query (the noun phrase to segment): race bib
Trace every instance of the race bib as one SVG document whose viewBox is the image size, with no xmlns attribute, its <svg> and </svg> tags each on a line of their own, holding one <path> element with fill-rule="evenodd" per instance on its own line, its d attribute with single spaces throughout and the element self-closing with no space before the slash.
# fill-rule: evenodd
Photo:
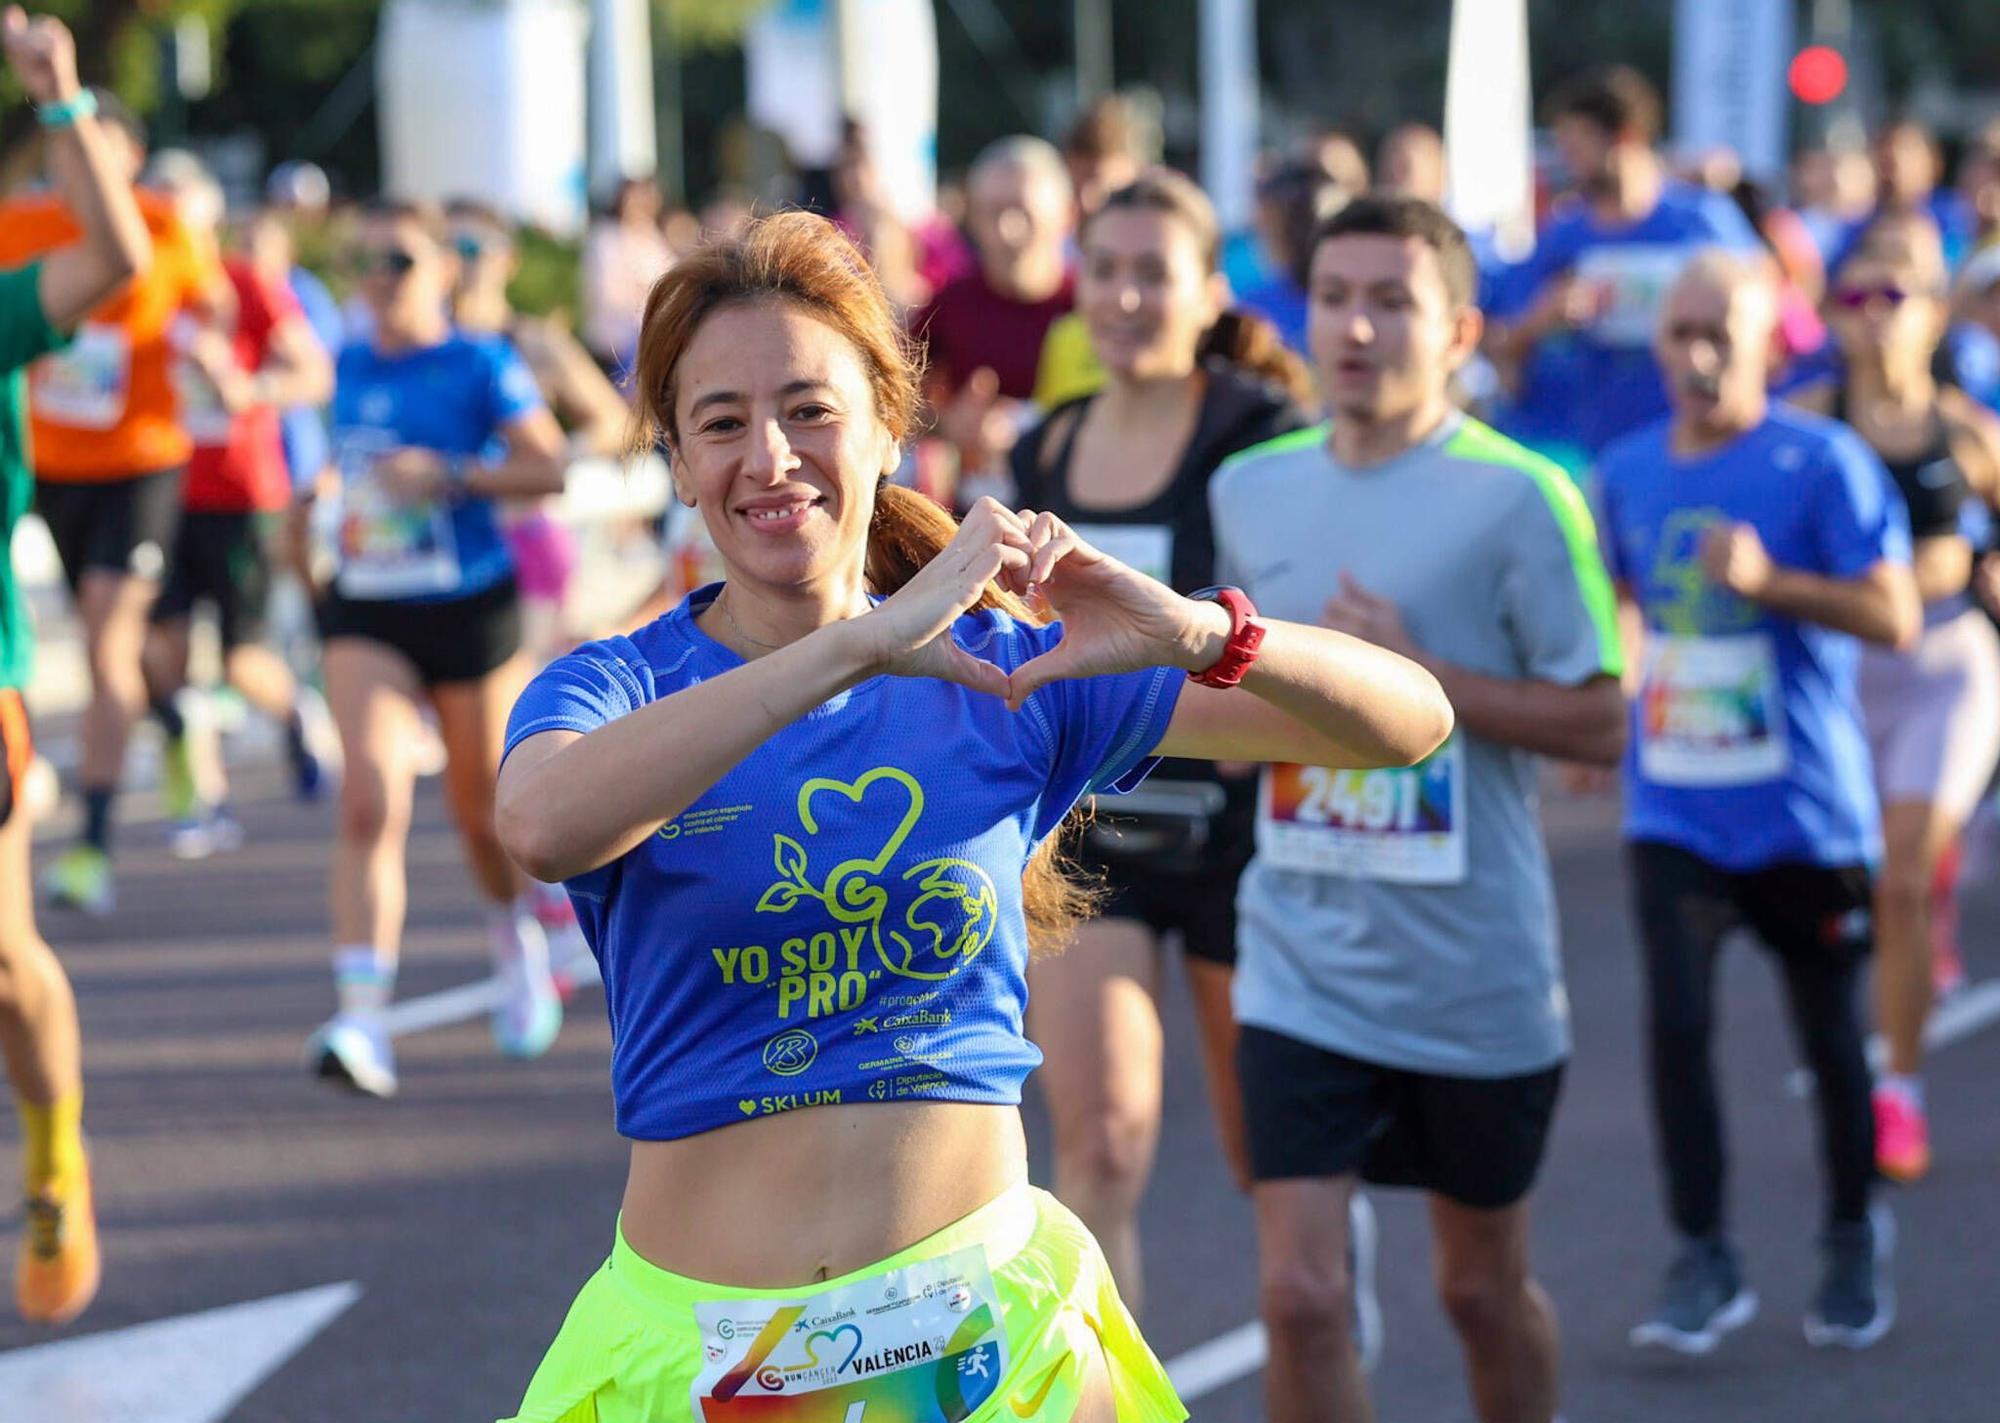
<svg viewBox="0 0 2000 1423">
<path fill-rule="evenodd" d="M 1414 885 L 1443 885 L 1463 882 L 1466 870 L 1463 742 L 1456 735 L 1430 757 L 1413 767 L 1358 770 L 1282 764 L 1267 766 L 1261 785 L 1257 844 L 1260 858 L 1278 868 Z"/>
<path fill-rule="evenodd" d="M 1602 345 L 1642 349 L 1650 347 L 1666 295 L 1688 258 L 1688 251 L 1675 245 L 1631 244 L 1593 248 L 1577 258 L 1576 275 L 1585 282 L 1601 286 L 1607 293 L 1605 309 L 1591 328 L 1591 333 Z"/>
<path fill-rule="evenodd" d="M 34 415 L 53 424 L 88 430 L 109 430 L 118 425 L 125 415 L 130 380 L 131 346 L 125 330 L 117 326 L 84 322 L 67 348 L 36 361 L 31 374 L 31 402 Z"/>
<path fill-rule="evenodd" d="M 1774 643 L 1767 633 L 1711 637 L 1656 635 L 1649 638 L 1641 697 L 1640 770 L 1649 781 L 1666 786 L 1717 787 L 1766 782 L 1783 776 L 1789 764 L 1783 704 Z"/>
<path fill-rule="evenodd" d="M 338 457 L 342 483 L 335 544 L 338 567 L 335 585 L 343 596 L 358 600 L 397 600 L 452 593 L 461 585 L 462 575 L 450 510 L 442 503 L 407 504 L 390 499 L 373 477 L 373 465 L 394 447 L 386 436 L 381 442 L 345 432 Z"/>
<path fill-rule="evenodd" d="M 702 1337 L 704 1365 L 692 1388 L 692 1414 L 697 1423 L 960 1423 L 996 1393 L 1005 1372 L 1007 1347 L 999 1303 L 983 1249 L 976 1245 L 955 1254 L 902 1267 L 855 1283 L 796 1299 L 750 1299 L 697 1303 L 694 1314 Z"/>
<path fill-rule="evenodd" d="M 1087 543 L 1141 573 L 1163 583 L 1170 583 L 1174 542 L 1173 528 L 1165 525 L 1076 523 L 1071 527 Z"/>
</svg>

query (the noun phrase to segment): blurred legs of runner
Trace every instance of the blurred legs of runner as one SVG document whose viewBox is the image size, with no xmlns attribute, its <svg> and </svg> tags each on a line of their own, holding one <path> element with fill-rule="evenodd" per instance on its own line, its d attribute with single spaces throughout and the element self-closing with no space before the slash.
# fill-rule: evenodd
<svg viewBox="0 0 2000 1423">
<path fill-rule="evenodd" d="M 1434 1194 L 1430 1196 L 1436 1286 L 1441 1304 L 1457 1333 L 1466 1359 L 1468 1380 L 1477 1416 L 1485 1423 L 1544 1423 L 1554 1415 L 1558 1397 L 1560 1343 L 1553 1305 L 1529 1271 L 1529 1207 L 1527 1199 L 1497 1210 L 1474 1209 Z"/>
<path fill-rule="evenodd" d="M 1350 1208 L 1359 1183 L 1351 1176 L 1263 1181 L 1253 1188 L 1262 1266 L 1259 1301 L 1271 1338 L 1265 1390 L 1271 1423 L 1365 1423 L 1373 1418 L 1353 1319 L 1358 1283 L 1351 1277 Z M 1526 1198 L 1500 1209 L 1476 1209 L 1430 1193 L 1435 1288 L 1464 1350 L 1470 1392 L 1480 1423 L 1549 1423 L 1557 1406 L 1559 1347 L 1554 1308 L 1529 1271 L 1529 1206 Z"/>
<path fill-rule="evenodd" d="M 81 1136 L 82 1088 L 77 1010 L 69 982 L 34 919 L 30 871 L 32 818 L 19 793 L 31 755 L 17 691 L 0 691 L 0 747 L 0 773 L 11 777 L 4 790 L 9 811 L 0 821 L 0 1048 L 21 1122 L 25 1208 L 24 1235 L 16 1270 L 16 1303 L 25 1317 L 40 1323 L 64 1323 L 81 1313 L 97 1291 L 100 1267 L 88 1166 Z"/>
<path fill-rule="evenodd" d="M 1874 979 L 1876 1021 L 1888 1046 L 1888 1062 L 1875 1097 L 1878 1167 L 1894 1179 L 1910 1183 L 1925 1174 L 1931 1161 L 1920 1086 L 1923 1063 L 1922 1033 L 1933 1002 L 1932 895 L 1939 862 L 1961 829 L 1940 807 L 1927 802 L 1898 801 L 1883 806 L 1884 861 L 1876 886 L 1876 957 Z"/>
<path fill-rule="evenodd" d="M 86 811 L 83 841 L 60 856 L 51 870 L 51 883 L 59 902 L 94 913 L 106 913 L 115 905 L 109 863 L 113 805 L 121 782 L 130 732 L 146 707 L 146 687 L 141 662 L 148 612 L 160 586 L 157 578 L 91 566 L 83 570 L 77 584 L 77 611 L 84 628 L 91 683 L 90 699 L 82 719 L 78 780 Z"/>
<path fill-rule="evenodd" d="M 1086 923 L 1069 952 L 1031 964 L 1030 1035 L 1045 1054 L 1039 1077 L 1055 1130 L 1055 1192 L 1090 1228 L 1104 1250 L 1123 1298 L 1136 1315 L 1142 1310 L 1143 1283 L 1136 1214 L 1155 1161 L 1162 1106 L 1163 1042 L 1158 1006 L 1162 945 L 1146 924 L 1134 919 L 1108 918 Z M 1229 1002 L 1230 969 L 1187 954 L 1186 962 L 1208 1089 L 1225 1160 L 1239 1189 L 1248 1189 L 1248 1165 L 1235 1068 L 1235 1026 Z"/>
<path fill-rule="evenodd" d="M 1269 1423 L 1372 1423 L 1374 1416 L 1353 1329 L 1354 1283 L 1350 1274 L 1348 1240 L 1349 1204 L 1359 1185 L 1351 1174 L 1332 1178 L 1299 1178 L 1257 1182 L 1252 1193 L 1260 1245 L 1259 1311 L 1269 1333 L 1270 1353 L 1264 1374 Z"/>
<path fill-rule="evenodd" d="M 392 998 L 407 899 L 406 854 L 416 769 L 412 759 L 425 692 L 407 658 L 380 644 L 360 638 L 334 638 L 323 653 L 328 695 L 346 759 L 331 887 L 339 1016 L 315 1038 L 312 1050 L 323 1075 L 344 1075 L 359 1089 L 381 1097 L 394 1093 L 396 1078 L 382 1015 Z M 533 1056 L 546 1049 L 560 1023 L 560 1005 L 548 980 L 547 948 L 526 893 L 526 882 L 501 848 L 493 828 L 493 792 L 508 709 L 526 681 L 527 663 L 518 657 L 483 678 L 437 685 L 428 692 L 446 751 L 445 794 L 480 895 L 488 902 L 488 941 L 506 993 L 494 1020 L 496 1040 L 509 1055 Z"/>
</svg>

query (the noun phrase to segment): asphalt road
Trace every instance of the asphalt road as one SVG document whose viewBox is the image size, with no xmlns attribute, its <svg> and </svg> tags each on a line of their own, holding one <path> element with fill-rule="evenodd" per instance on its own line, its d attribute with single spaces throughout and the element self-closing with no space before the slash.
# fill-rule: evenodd
<svg viewBox="0 0 2000 1423">
<path fill-rule="evenodd" d="M 199 865 L 173 862 L 141 796 L 122 844 L 119 912 L 100 922 L 43 915 L 78 987 L 87 1042 L 88 1109 L 107 1250 L 105 1291 L 71 1336 L 102 1335 L 195 1312 L 352 1280 L 361 1293 L 223 1413 L 198 1411 L 199 1373 L 231 1345 L 179 1359 L 189 1375 L 157 1384 L 144 1331 L 44 1363 L 44 1379 L 109 1363 L 119 1389 L 6 1388 L 7 1369 L 52 1335 L 0 1320 L 0 1423 L 475 1423 L 509 1413 L 573 1293 L 607 1248 L 623 1170 L 606 1081 L 609 1036 L 598 997 L 585 993 L 552 1053 L 531 1065 L 502 1062 L 476 1018 L 401 1041 L 402 1098 L 386 1106 L 330 1091 L 300 1068 L 302 1038 L 330 1010 L 323 909 L 329 808 L 291 804 L 269 768 L 245 778 L 246 849 Z M 1634 1355 L 1624 1335 L 1649 1299 L 1667 1247 L 1641 1090 L 1636 961 L 1610 803 L 1550 806 L 1578 1044 L 1537 1204 L 1537 1267 L 1562 1316 L 1568 1423 L 1972 1423 L 2000 1416 L 1991 1335 L 2000 1292 L 1993 1249 L 1978 1227 L 2000 1203 L 2000 1028 L 1943 1050 L 1931 1071 L 1939 1163 L 1930 1181 L 1899 1195 L 1901 1324 L 1880 1348 L 1861 1356 L 1815 1354 L 1799 1332 L 1815 1269 L 1812 1235 L 1819 1202 L 1808 1111 L 1783 1086 L 1793 1059 L 1769 967 L 1748 944 L 1729 958 L 1724 1052 L 1735 1219 L 1765 1314 L 1705 1362 Z M 1145 1207 L 1152 1343 L 1168 1360 L 1240 1327 L 1254 1315 L 1252 1223 L 1212 1150 L 1186 1003 L 1177 990 L 1169 1005 L 1167 1115 L 1159 1171 Z M 1469 1421 L 1452 1340 L 1431 1294 L 1421 1200 L 1380 1194 L 1387 1351 L 1374 1383 L 1385 1423 Z M 478 917 L 432 784 L 421 795 L 403 995 L 433 994 L 484 975 Z M 1974 890 L 1965 915 L 1972 975 L 2000 974 L 1993 927 L 2000 898 L 1989 885 Z M 1195 1418 L 1229 1423 L 1263 1416 L 1255 1372 L 1190 1401 Z M 1038 1169 L 1046 1171 L 1045 1133 L 1030 1086 Z"/>
</svg>

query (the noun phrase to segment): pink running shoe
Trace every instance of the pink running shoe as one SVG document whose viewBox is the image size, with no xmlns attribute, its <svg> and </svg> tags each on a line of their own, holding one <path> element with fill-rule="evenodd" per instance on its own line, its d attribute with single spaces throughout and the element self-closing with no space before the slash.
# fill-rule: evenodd
<svg viewBox="0 0 2000 1423">
<path fill-rule="evenodd" d="M 1878 1086 L 1873 1093 L 1878 1170 L 1886 1177 L 1903 1184 L 1910 1184 L 1922 1178 L 1928 1171 L 1931 1159 L 1927 1117 L 1922 1107 L 1905 1092 L 1891 1087 Z"/>
</svg>

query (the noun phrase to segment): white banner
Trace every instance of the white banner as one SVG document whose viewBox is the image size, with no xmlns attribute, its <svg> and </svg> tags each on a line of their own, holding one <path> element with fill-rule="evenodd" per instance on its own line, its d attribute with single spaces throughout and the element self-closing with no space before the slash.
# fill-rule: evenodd
<svg viewBox="0 0 2000 1423">
<path fill-rule="evenodd" d="M 378 111 L 386 193 L 397 198 L 441 200 L 464 196 L 483 199 L 509 215 L 561 233 L 577 233 L 586 218 L 584 70 L 587 14 L 575 0 L 389 0 L 381 17 L 377 51 Z"/>
<path fill-rule="evenodd" d="M 657 167 L 656 122 L 653 94 L 653 55 L 648 0 L 592 0 L 589 46 L 589 122 L 590 174 L 594 191 L 608 195 L 623 178 L 653 176 Z"/>
<path fill-rule="evenodd" d="M 1768 181 L 1785 173 L 1789 103 L 1786 74 L 1793 47 L 1793 0 L 1677 0 L 1674 35 L 1673 133 L 1677 149 L 1691 153 L 1723 146 L 1735 151 L 1747 176 Z"/>
<path fill-rule="evenodd" d="M 1447 167 L 1447 209 L 1468 230 L 1492 230 L 1501 255 L 1514 260 L 1526 255 L 1534 241 L 1534 196 L 1528 28 L 1525 0 L 1454 0 L 1451 28 L 1445 116 Z"/>
<path fill-rule="evenodd" d="M 935 208 L 938 65 L 935 20 L 931 0 L 780 0 L 751 22 L 745 41 L 747 106 L 754 122 L 781 135 L 795 161 L 810 167 L 826 166 L 837 153 L 843 115 L 859 119 L 865 127 L 871 152 L 895 208 L 906 220 L 925 217 Z"/>
</svg>

